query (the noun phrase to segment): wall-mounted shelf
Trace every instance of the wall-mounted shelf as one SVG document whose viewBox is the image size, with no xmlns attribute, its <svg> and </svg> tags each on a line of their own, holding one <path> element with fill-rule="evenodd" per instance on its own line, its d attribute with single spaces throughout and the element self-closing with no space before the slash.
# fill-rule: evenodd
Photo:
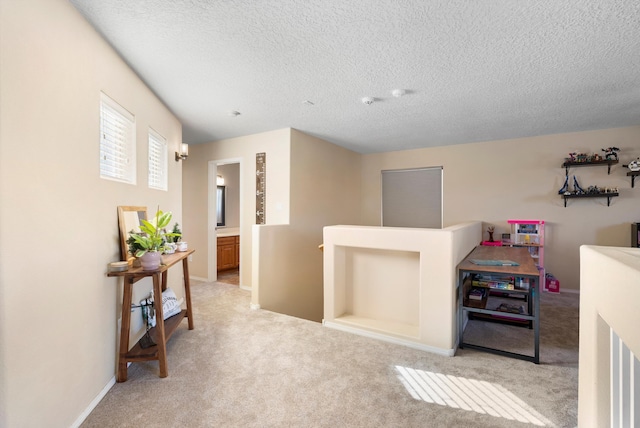
<svg viewBox="0 0 640 428">
<path fill-rule="evenodd" d="M 635 181 L 635 177 L 639 175 L 640 175 L 640 171 L 629 171 L 627 174 L 627 176 L 631 176 L 631 187 L 634 188 Z"/>
<path fill-rule="evenodd" d="M 610 201 L 612 197 L 616 197 L 619 196 L 619 193 L 598 193 L 596 194 L 576 194 L 562 195 L 560 196 L 564 198 L 564 205 L 566 208 L 567 204 L 567 199 L 576 198 L 599 198 L 606 197 L 607 199 L 607 206 L 610 206 Z"/>
<path fill-rule="evenodd" d="M 599 161 L 583 162 L 579 162 L 565 161 L 562 165 L 565 169 L 568 176 L 568 171 L 570 167 L 596 166 L 601 165 L 608 165 L 608 174 L 610 174 L 611 166 L 620 162 L 617 160 L 601 160 Z"/>
</svg>

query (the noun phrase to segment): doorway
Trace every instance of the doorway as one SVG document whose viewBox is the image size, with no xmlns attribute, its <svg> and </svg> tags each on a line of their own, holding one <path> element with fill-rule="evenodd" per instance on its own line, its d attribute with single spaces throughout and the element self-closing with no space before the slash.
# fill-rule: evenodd
<svg viewBox="0 0 640 428">
<path fill-rule="evenodd" d="M 213 281 L 226 282 L 237 286 L 241 286 L 240 251 L 240 240 L 242 220 L 241 212 L 241 161 L 237 159 L 227 159 L 209 162 L 209 184 L 208 188 L 209 210 L 208 223 L 209 235 L 208 280 Z"/>
</svg>

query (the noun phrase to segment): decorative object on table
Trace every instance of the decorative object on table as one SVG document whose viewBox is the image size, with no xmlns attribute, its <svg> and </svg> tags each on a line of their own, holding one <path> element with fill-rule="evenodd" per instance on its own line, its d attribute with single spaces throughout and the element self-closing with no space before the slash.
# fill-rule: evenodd
<svg viewBox="0 0 640 428">
<path fill-rule="evenodd" d="M 167 240 L 167 244 L 164 253 L 167 254 L 174 254 L 178 247 L 178 243 L 181 239 L 182 233 L 177 222 L 173 226 L 172 232 L 173 236 L 168 236 Z"/>
<path fill-rule="evenodd" d="M 156 345 L 150 334 L 150 329 L 156 326 L 156 314 L 154 306 L 154 294 L 152 289 L 149 296 L 149 297 L 140 301 L 140 306 L 143 320 L 146 326 L 146 330 L 145 334 L 140 341 L 140 346 L 143 348 L 147 348 Z M 182 297 L 179 301 L 171 288 L 168 288 L 162 292 L 162 299 L 163 319 L 165 320 L 181 312 Z"/>
<path fill-rule="evenodd" d="M 172 230 L 173 236 L 169 237 L 169 242 L 176 243 L 177 243 L 181 240 L 182 234 L 182 233 L 179 227 L 179 223 L 178 225 L 177 221 L 174 225 Z"/>
<path fill-rule="evenodd" d="M 153 289 L 151 292 L 151 302 L 149 298 L 140 301 L 140 305 L 142 316 L 144 322 L 146 327 L 146 331 L 142 338 L 139 341 L 141 348 L 145 349 L 156 345 L 152 338 L 150 334 L 150 329 L 155 326 L 155 310 L 152 299 L 153 293 Z"/>
<path fill-rule="evenodd" d="M 183 299 L 178 299 L 173 290 L 169 287 L 164 291 L 162 293 L 162 298 L 163 320 L 165 320 L 177 314 L 181 311 L 181 304 L 183 303 Z M 151 289 L 149 297 L 140 301 L 140 305 L 142 308 L 147 307 L 152 309 L 144 310 L 143 308 L 143 318 L 149 329 L 156 326 L 156 321 L 155 310 L 153 309 L 154 299 L 154 293 Z"/>
<path fill-rule="evenodd" d="M 137 249 L 135 256 L 140 259 L 143 270 L 155 270 L 161 265 L 161 253 L 165 250 L 168 239 L 175 237 L 177 235 L 172 232 L 166 233 L 165 229 L 171 220 L 172 216 L 172 212 L 162 212 L 159 207 L 154 217 L 150 222 L 142 218 L 140 226 L 141 233 L 131 233 L 130 235 Z"/>
<path fill-rule="evenodd" d="M 489 226 L 487 230 L 487 231 L 489 235 L 489 242 L 494 242 L 493 235 L 493 234 L 495 230 L 495 226 Z"/>
<path fill-rule="evenodd" d="M 502 236 L 502 244 L 505 245 L 509 245 L 512 243 L 511 234 L 509 233 L 503 233 Z"/>
<path fill-rule="evenodd" d="M 606 149 L 603 148 L 602 151 L 605 152 L 605 160 L 618 160 L 618 156 L 617 152 L 621 150 L 620 149 L 612 146 L 613 147 L 609 147 Z"/>
<path fill-rule="evenodd" d="M 108 271 L 111 272 L 123 272 L 127 270 L 128 270 L 129 265 L 127 261 L 119 261 L 115 262 L 109 263 L 108 267 Z"/>
<path fill-rule="evenodd" d="M 536 265 L 540 274 L 538 280 L 540 287 L 544 292 L 544 280 L 545 266 L 544 262 L 545 232 L 545 221 L 537 219 L 522 220 L 518 219 L 509 219 L 508 223 L 511 227 L 511 235 L 513 238 L 513 246 L 519 246 L 527 248 Z M 529 289 L 522 282 L 519 287 Z"/>
<path fill-rule="evenodd" d="M 188 250 L 188 244 L 186 241 L 182 241 L 177 243 L 178 246 L 176 251 L 183 252 Z"/>
</svg>

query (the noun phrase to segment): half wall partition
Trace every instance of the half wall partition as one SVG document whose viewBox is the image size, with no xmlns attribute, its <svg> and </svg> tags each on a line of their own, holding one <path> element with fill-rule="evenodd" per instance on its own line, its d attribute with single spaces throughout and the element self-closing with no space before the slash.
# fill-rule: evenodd
<svg viewBox="0 0 640 428">
<path fill-rule="evenodd" d="M 325 326 L 380 339 L 444 355 L 453 356 L 457 345 L 456 267 L 482 240 L 482 227 L 480 222 L 470 222 L 439 229 L 351 226 L 330 226 L 324 228 L 324 317 L 323 322 Z"/>
</svg>

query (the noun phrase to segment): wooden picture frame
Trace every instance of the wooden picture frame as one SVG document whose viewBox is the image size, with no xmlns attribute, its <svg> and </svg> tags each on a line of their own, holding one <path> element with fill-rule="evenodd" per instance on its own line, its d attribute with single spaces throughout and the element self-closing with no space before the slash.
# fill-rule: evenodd
<svg viewBox="0 0 640 428">
<path fill-rule="evenodd" d="M 123 261 L 127 261 L 134 256 L 129 254 L 127 240 L 131 231 L 140 232 L 140 228 L 141 220 L 143 219 L 147 220 L 147 207 L 139 206 L 118 206 L 118 217 L 119 231 L 121 250 L 121 258 Z"/>
</svg>

